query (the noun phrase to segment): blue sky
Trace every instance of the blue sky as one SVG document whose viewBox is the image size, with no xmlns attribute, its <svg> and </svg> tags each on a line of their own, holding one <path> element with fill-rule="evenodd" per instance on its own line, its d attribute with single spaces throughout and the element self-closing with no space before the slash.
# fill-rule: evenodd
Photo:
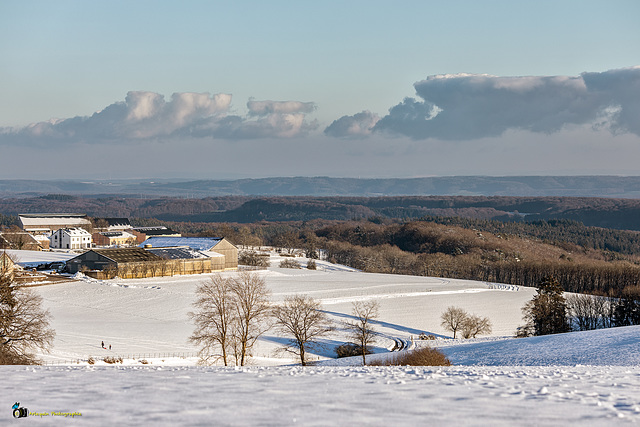
<svg viewBox="0 0 640 427">
<path fill-rule="evenodd" d="M 566 174 L 639 174 L 640 138 L 633 121 L 640 112 L 638 69 L 628 68 L 640 65 L 640 1 L 509 1 L 393 2 L 360 1 L 338 2 L 164 2 L 8 1 L 0 2 L 0 151 L 0 178 L 120 178 L 166 176 L 192 178 L 227 178 L 290 175 L 379 176 Z M 61 169 L 51 165 L 71 151 L 81 158 L 102 158 L 104 164 Z M 42 162 L 38 172 L 19 170 L 10 159 L 19 156 Z M 470 74 L 435 80 L 429 76 Z"/>
</svg>

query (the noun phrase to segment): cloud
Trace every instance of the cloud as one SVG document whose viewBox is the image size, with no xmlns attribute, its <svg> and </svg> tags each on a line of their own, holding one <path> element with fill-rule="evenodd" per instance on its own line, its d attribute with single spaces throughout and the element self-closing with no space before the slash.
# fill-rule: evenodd
<svg viewBox="0 0 640 427">
<path fill-rule="evenodd" d="M 352 116 L 344 116 L 332 122 L 324 131 L 325 135 L 336 137 L 361 137 L 370 135 L 375 125 L 381 119 L 378 115 L 368 111 L 363 111 Z"/>
<path fill-rule="evenodd" d="M 272 101 L 268 100 L 264 101 L 255 101 L 252 99 L 248 101 L 247 106 L 249 110 L 249 115 L 264 116 L 272 114 L 310 113 L 316 109 L 315 104 L 311 102 L 287 101 Z"/>
<path fill-rule="evenodd" d="M 300 136 L 317 127 L 317 121 L 307 121 L 306 114 L 315 110 L 315 104 L 295 101 L 252 101 L 248 103 L 249 112 L 246 117 L 229 114 L 232 98 L 231 94 L 187 93 L 174 93 L 168 102 L 161 93 L 134 91 L 128 93 L 124 101 L 112 104 L 88 117 L 76 117 L 32 124 L 23 128 L 0 128 L 0 142 L 17 143 L 48 143 L 52 141 L 87 142 L 142 140 L 152 140 L 175 136 L 181 136 L 238 139 Z"/>
<path fill-rule="evenodd" d="M 571 125 L 590 125 L 598 129 L 606 128 L 614 133 L 630 133 L 640 135 L 640 70 L 640 66 L 597 73 L 584 73 L 579 76 L 549 76 L 501 77 L 486 75 L 461 74 L 432 76 L 413 84 L 419 99 L 407 98 L 389 110 L 389 114 L 383 117 L 368 131 L 400 134 L 416 139 L 468 140 L 501 135 L 508 130 L 519 130 L 544 133 L 555 133 Z M 349 134 L 352 125 L 359 121 L 356 116 L 343 116 L 325 129 L 325 134 L 333 136 L 344 136 Z"/>
</svg>

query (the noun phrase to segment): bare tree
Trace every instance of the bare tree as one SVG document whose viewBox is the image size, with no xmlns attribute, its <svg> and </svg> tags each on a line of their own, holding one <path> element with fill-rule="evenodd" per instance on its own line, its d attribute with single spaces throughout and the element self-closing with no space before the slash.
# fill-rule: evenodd
<svg viewBox="0 0 640 427">
<path fill-rule="evenodd" d="M 479 316 L 475 315 L 467 315 L 462 324 L 462 334 L 465 339 L 471 338 L 475 338 L 478 334 L 490 334 L 492 331 L 492 325 L 490 320 L 486 317 L 483 318 Z"/>
<path fill-rule="evenodd" d="M 568 310 L 576 327 L 581 331 L 597 329 L 600 325 L 604 323 L 602 318 L 606 316 L 606 310 L 605 305 L 607 301 L 605 297 L 583 294 L 573 294 L 566 298 Z"/>
<path fill-rule="evenodd" d="M 232 278 L 225 278 L 218 274 L 211 277 L 209 281 L 201 283 L 196 291 L 198 298 L 193 305 L 198 309 L 196 313 L 190 311 L 189 315 L 194 321 L 196 328 L 191 336 L 190 341 L 201 346 L 200 357 L 206 361 L 211 357 L 211 353 L 219 348 L 224 365 L 228 367 L 228 350 L 231 346 L 234 317 L 234 296 L 232 290 Z"/>
<path fill-rule="evenodd" d="M 363 365 L 366 365 L 366 354 L 370 353 L 369 346 L 375 342 L 376 338 L 376 333 L 371 324 L 373 320 L 379 316 L 379 302 L 371 300 L 366 302 L 360 301 L 352 303 L 352 314 L 355 318 L 355 322 L 350 322 L 348 326 L 351 331 L 351 336 L 355 343 L 360 346 L 363 361 Z"/>
<path fill-rule="evenodd" d="M 457 331 L 463 327 L 464 322 L 468 315 L 463 309 L 451 306 L 441 315 L 441 326 L 447 330 L 453 332 L 453 337 L 455 340 Z"/>
<path fill-rule="evenodd" d="M 0 364 L 37 364 L 38 360 L 32 352 L 37 349 L 47 351 L 52 344 L 55 333 L 49 326 L 50 315 L 48 311 L 41 309 L 42 298 L 28 289 L 17 287 L 9 275 L 0 275 Z"/>
<path fill-rule="evenodd" d="M 291 337 L 284 349 L 299 356 L 301 361 L 302 366 L 306 366 L 305 354 L 308 347 L 317 344 L 317 340 L 321 337 L 325 335 L 333 329 L 327 316 L 324 312 L 320 310 L 320 302 L 308 296 L 299 295 L 295 295 L 286 298 L 283 304 L 273 309 L 273 315 L 276 320 L 276 324 L 281 331 Z"/>
<path fill-rule="evenodd" d="M 255 342 L 265 331 L 269 329 L 267 322 L 270 312 L 269 301 L 270 291 L 267 289 L 265 279 L 259 275 L 254 273 L 243 272 L 234 278 L 231 287 L 234 294 L 234 305 L 235 315 L 238 319 L 235 325 L 235 331 L 234 336 L 238 339 L 238 344 L 236 353 L 240 365 L 244 366 L 246 358 Z"/>
</svg>

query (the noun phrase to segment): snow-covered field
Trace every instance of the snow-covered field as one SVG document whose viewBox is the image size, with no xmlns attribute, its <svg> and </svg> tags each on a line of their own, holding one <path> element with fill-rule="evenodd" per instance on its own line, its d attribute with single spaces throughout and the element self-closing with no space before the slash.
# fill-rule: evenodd
<svg viewBox="0 0 640 427">
<path fill-rule="evenodd" d="M 50 365 L 39 367 L 0 367 L 0 408 L 0 424 L 11 417 L 10 406 L 17 400 L 31 412 L 50 413 L 29 421 L 44 424 L 74 422 L 93 425 L 118 423 L 128 425 L 386 425 L 392 423 L 451 425 L 558 425 L 572 423 L 599 425 L 640 422 L 640 327 L 634 327 L 515 340 L 509 338 L 521 322 L 521 306 L 535 294 L 533 289 L 469 281 L 362 273 L 319 261 L 319 271 L 272 268 L 257 273 L 265 277 L 275 303 L 294 293 L 304 293 L 322 301 L 323 307 L 337 322 L 349 320 L 353 301 L 374 299 L 380 302 L 380 316 L 375 325 L 380 334 L 375 357 L 383 357 L 399 338 L 416 346 L 433 345 L 442 349 L 456 366 L 443 368 L 374 367 L 344 366 L 357 360 L 333 359 L 333 348 L 348 339 L 340 328 L 310 355 L 319 365 L 302 369 L 276 351 L 284 339 L 271 330 L 259 341 L 249 368 L 194 367 L 196 349 L 186 341 L 193 328 L 188 318 L 196 287 L 206 276 L 181 276 L 149 279 L 98 281 L 88 279 L 34 288 L 54 317 L 52 324 L 57 333 L 52 354 L 42 356 Z M 468 341 L 443 339 L 451 335 L 440 327 L 440 314 L 451 304 L 493 320 L 493 336 Z M 109 366 L 99 361 L 106 355 L 125 357 L 125 365 Z M 90 356 L 99 360 L 95 366 L 70 362 Z M 434 341 L 416 340 L 421 331 L 442 338 Z M 73 420 L 51 412 L 82 413 Z M 102 350 L 101 341 L 113 349 Z M 144 357 L 152 364 L 139 364 Z"/>
</svg>

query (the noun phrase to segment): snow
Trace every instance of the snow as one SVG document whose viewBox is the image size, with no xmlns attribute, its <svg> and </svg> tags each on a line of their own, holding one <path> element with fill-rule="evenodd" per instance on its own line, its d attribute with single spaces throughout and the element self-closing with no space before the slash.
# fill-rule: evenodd
<svg viewBox="0 0 640 427">
<path fill-rule="evenodd" d="M 33 288 L 53 315 L 52 325 L 57 333 L 51 354 L 41 356 L 49 365 L 38 367 L 0 367 L 0 405 L 8 409 L 0 413 L 0 423 L 11 416 L 8 408 L 17 400 L 32 412 L 81 412 L 82 424 L 165 425 L 183 424 L 196 425 L 382 425 L 399 423 L 449 425 L 556 425 L 572 423 L 591 425 L 640 423 L 640 326 L 522 339 L 511 338 L 522 321 L 521 307 L 534 296 L 534 289 L 509 285 L 448 279 L 364 273 L 318 260 L 318 271 L 272 268 L 256 272 L 265 278 L 275 304 L 293 293 L 305 293 L 321 301 L 324 308 L 340 327 L 309 355 L 316 366 L 303 368 L 276 352 L 286 339 L 269 330 L 258 342 L 250 366 L 242 368 L 197 367 L 196 348 L 186 341 L 193 328 L 188 316 L 197 285 L 211 275 L 199 275 L 141 279 L 96 280 L 77 273 L 76 281 Z M 444 351 L 456 366 L 435 368 L 357 366 L 359 358 L 333 359 L 333 348 L 348 339 L 339 322 L 350 320 L 352 301 L 378 300 L 381 314 L 374 324 L 380 335 L 372 358 L 385 358 L 397 339 L 416 347 L 435 346 Z M 440 314 L 451 304 L 493 321 L 493 335 L 472 340 L 453 340 L 440 325 Z M 104 356 L 123 356 L 124 364 L 106 365 Z M 56 416 L 48 415 L 30 421 L 51 424 Z M 439 337 L 435 340 L 417 340 L 422 332 Z M 93 366 L 85 362 L 90 355 L 97 361 Z M 35 252 L 31 257 L 46 257 L 48 253 Z M 272 265 L 278 265 L 279 257 L 273 256 Z M 103 340 L 112 350 L 100 348 Z"/>
<path fill-rule="evenodd" d="M 199 425 L 266 426 L 295 425 L 313 426 L 336 425 L 430 425 L 494 426 L 621 425 L 636 424 L 640 419 L 640 371 L 636 368 L 608 367 L 535 367 L 513 368 L 470 367 L 430 368 L 398 367 L 247 367 L 243 368 L 203 367 L 125 367 L 48 366 L 44 367 L 2 367 L 1 404 L 6 410 L 0 413 L 0 421 L 8 421 L 11 417 L 9 407 L 16 401 L 33 413 L 50 414 L 28 418 L 31 424 L 49 425 L 76 422 L 91 426 L 114 425 Z M 61 413 L 79 413 L 74 420 L 52 415 L 54 411 Z"/>
<path fill-rule="evenodd" d="M 451 360 L 456 365 L 482 365 L 499 366 L 510 365 L 514 366 L 559 365 L 597 365 L 638 366 L 640 362 L 640 326 L 632 326 L 592 331 L 577 332 L 520 339 L 505 339 L 490 341 L 470 343 L 456 343 L 459 345 L 436 344 Z"/>
<path fill-rule="evenodd" d="M 78 255 L 75 253 L 48 251 L 38 251 L 16 250 L 7 250 L 6 252 L 15 258 L 18 264 L 24 266 L 33 266 L 46 263 L 66 261 Z"/>
</svg>

